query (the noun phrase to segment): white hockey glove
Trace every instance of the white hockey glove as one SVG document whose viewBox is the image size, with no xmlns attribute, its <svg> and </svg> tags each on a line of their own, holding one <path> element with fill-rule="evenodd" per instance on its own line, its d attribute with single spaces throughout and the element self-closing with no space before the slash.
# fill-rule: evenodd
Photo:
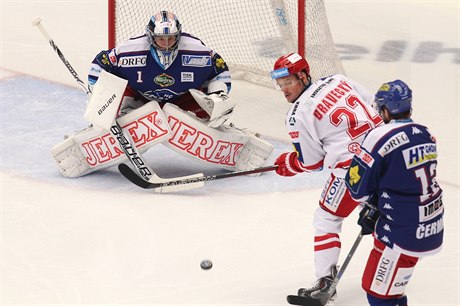
<svg viewBox="0 0 460 306">
<path fill-rule="evenodd" d="M 212 93 L 208 95 L 198 90 L 194 89 L 189 89 L 190 93 L 200 106 L 200 107 L 207 112 L 210 117 L 208 125 L 209 127 L 216 128 L 220 126 L 229 119 L 232 113 L 235 106 L 235 102 L 227 96 L 224 92 L 220 92 Z"/>
</svg>

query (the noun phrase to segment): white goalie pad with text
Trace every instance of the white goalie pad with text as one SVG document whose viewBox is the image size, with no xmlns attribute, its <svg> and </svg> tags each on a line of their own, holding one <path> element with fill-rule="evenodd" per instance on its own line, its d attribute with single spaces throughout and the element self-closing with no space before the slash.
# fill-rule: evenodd
<svg viewBox="0 0 460 306">
<path fill-rule="evenodd" d="M 62 174 L 66 177 L 77 177 L 127 161 L 126 156 L 120 146 L 118 141 L 113 137 L 109 131 L 95 127 L 89 127 L 78 133 L 69 137 L 62 142 L 54 146 L 51 150 L 52 155 L 57 163 Z M 117 119 L 117 121 L 124 131 L 129 133 L 135 145 L 141 153 L 159 142 L 163 142 L 170 138 L 171 131 L 160 107 L 157 102 L 152 101 L 137 109 Z"/>
<path fill-rule="evenodd" d="M 237 171 L 253 169 L 264 166 L 274 148 L 271 144 L 253 135 L 232 126 L 223 125 L 217 128 L 212 128 L 208 126 L 206 121 L 198 118 L 192 113 L 184 111 L 175 105 L 168 103 L 161 109 L 157 102 L 151 101 L 143 106 L 117 119 L 118 123 L 129 134 L 141 154 L 159 142 L 187 157 L 202 163 L 231 171 Z M 119 145 L 118 141 L 106 130 L 95 127 L 90 127 L 78 133 L 69 137 L 52 148 L 51 153 L 64 177 L 77 177 L 127 161 L 126 157 Z"/>
<path fill-rule="evenodd" d="M 166 116 L 172 131 L 170 139 L 164 144 L 177 152 L 197 161 L 209 165 L 213 165 L 227 170 L 234 171 L 248 170 L 264 166 L 266 162 L 273 150 L 273 146 L 268 142 L 261 139 L 253 135 L 229 125 L 223 125 L 216 128 L 212 128 L 208 126 L 207 122 L 198 118 L 192 114 L 181 109 L 175 105 L 167 103 L 163 108 L 164 115 Z"/>
</svg>

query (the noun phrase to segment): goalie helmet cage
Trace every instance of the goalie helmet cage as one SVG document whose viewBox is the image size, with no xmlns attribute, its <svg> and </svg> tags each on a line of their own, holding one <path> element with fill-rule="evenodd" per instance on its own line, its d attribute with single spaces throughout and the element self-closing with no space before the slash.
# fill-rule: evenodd
<svg viewBox="0 0 460 306">
<path fill-rule="evenodd" d="M 293 52 L 305 55 L 310 65 L 313 80 L 336 73 L 344 73 L 341 63 L 334 45 L 327 19 L 324 0 L 260 0 L 254 1 L 238 0 L 108 0 L 109 48 L 115 47 L 117 43 L 145 33 L 146 25 L 153 14 L 161 10 L 166 10 L 175 13 L 182 25 L 182 30 L 199 38 L 223 57 L 231 71 L 233 79 L 240 79 L 267 86 L 274 86 L 269 76 L 274 63 L 281 55 Z"/>
</svg>

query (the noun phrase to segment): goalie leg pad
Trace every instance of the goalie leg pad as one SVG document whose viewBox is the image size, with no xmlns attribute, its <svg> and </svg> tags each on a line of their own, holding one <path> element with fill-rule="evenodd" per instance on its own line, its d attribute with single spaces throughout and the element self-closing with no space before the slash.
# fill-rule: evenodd
<svg viewBox="0 0 460 306">
<path fill-rule="evenodd" d="M 164 144 L 179 153 L 199 162 L 232 171 L 248 170 L 264 166 L 266 162 L 273 150 L 273 146 L 269 143 L 251 134 L 231 126 L 223 125 L 217 128 L 213 128 L 209 127 L 206 121 L 198 118 L 192 114 L 184 111 L 175 105 L 168 103 L 163 108 L 163 112 L 167 118 L 172 131 L 172 135 L 168 142 Z"/>
<path fill-rule="evenodd" d="M 95 127 L 89 127 L 78 133 L 69 137 L 62 142 L 56 145 L 51 149 L 51 153 L 64 177 L 77 177 L 85 175 L 94 171 L 110 167 L 120 163 L 126 161 L 127 159 L 117 140 L 107 131 L 96 127 Z M 144 152 L 149 148 L 158 143 L 165 141 L 171 137 L 171 131 L 165 117 L 157 102 L 152 101 L 137 109 L 117 119 L 118 123 L 130 135 L 139 151 Z"/>
</svg>

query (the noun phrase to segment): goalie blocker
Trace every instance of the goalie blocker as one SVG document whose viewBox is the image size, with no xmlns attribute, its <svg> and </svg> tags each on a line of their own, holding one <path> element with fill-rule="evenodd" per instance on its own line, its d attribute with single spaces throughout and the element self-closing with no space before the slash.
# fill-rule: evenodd
<svg viewBox="0 0 460 306">
<path fill-rule="evenodd" d="M 273 146 L 267 142 L 232 126 L 222 125 L 216 128 L 209 127 L 207 121 L 198 118 L 194 115 L 181 109 L 175 105 L 167 103 L 162 110 L 156 101 L 152 101 L 117 119 L 119 124 L 125 132 L 129 134 L 141 154 L 157 143 L 162 143 L 177 152 L 198 162 L 232 171 L 238 171 L 258 168 L 264 165 L 273 150 Z M 107 131 L 94 127 L 90 127 L 69 137 L 52 148 L 51 153 L 64 177 L 77 177 L 127 161 L 127 158 L 120 147 L 116 139 Z"/>
</svg>

